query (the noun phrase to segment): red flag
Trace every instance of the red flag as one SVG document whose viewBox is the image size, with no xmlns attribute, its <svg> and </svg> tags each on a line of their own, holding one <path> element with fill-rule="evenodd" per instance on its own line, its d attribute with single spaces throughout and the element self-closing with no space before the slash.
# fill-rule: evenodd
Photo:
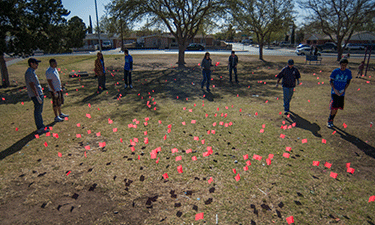
<svg viewBox="0 0 375 225">
<path fill-rule="evenodd" d="M 294 223 L 294 219 L 293 216 L 289 216 L 291 217 L 287 217 L 286 220 L 288 224 L 290 224 Z"/>
<path fill-rule="evenodd" d="M 183 165 L 179 165 L 177 168 L 178 173 L 183 173 L 182 166 Z"/>
<path fill-rule="evenodd" d="M 336 179 L 338 174 L 337 173 L 331 172 L 330 175 L 332 178 Z"/>
<path fill-rule="evenodd" d="M 204 219 L 204 213 L 202 212 L 203 213 L 199 213 L 195 215 L 195 218 L 196 222 L 198 220 Z"/>
<path fill-rule="evenodd" d="M 164 175 L 163 173 L 163 178 L 166 179 L 170 178 L 169 177 L 167 173 L 165 173 Z"/>
<path fill-rule="evenodd" d="M 283 153 L 283 157 L 288 158 L 289 158 L 290 154 L 288 153 Z"/>
<path fill-rule="evenodd" d="M 313 161 L 313 166 L 319 166 L 320 162 L 318 161 Z"/>
<path fill-rule="evenodd" d="M 326 166 L 324 167 L 331 168 L 332 164 L 327 162 L 323 165 Z"/>
<path fill-rule="evenodd" d="M 240 174 L 238 174 L 235 176 L 235 180 L 238 182 L 240 179 Z"/>
</svg>

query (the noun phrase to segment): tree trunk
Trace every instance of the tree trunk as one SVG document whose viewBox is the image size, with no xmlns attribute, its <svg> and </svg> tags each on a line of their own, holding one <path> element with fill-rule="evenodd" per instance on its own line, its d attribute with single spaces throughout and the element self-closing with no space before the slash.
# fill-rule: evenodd
<svg viewBox="0 0 375 225">
<path fill-rule="evenodd" d="M 337 61 L 340 61 L 342 57 L 343 51 L 344 50 L 341 46 L 341 42 L 339 43 L 337 43 L 337 55 L 338 53 L 337 57 Z"/>
<path fill-rule="evenodd" d="M 185 60 L 184 62 L 185 52 L 186 44 L 179 44 L 178 62 L 178 67 L 181 68 L 185 67 Z"/>
<path fill-rule="evenodd" d="M 8 87 L 10 86 L 9 77 L 9 76 L 5 60 L 3 52 L 0 57 L 1 76 L 2 80 L 2 86 L 3 88 Z"/>
<path fill-rule="evenodd" d="M 263 40 L 259 45 L 259 59 L 263 61 L 263 47 L 264 45 Z"/>
</svg>

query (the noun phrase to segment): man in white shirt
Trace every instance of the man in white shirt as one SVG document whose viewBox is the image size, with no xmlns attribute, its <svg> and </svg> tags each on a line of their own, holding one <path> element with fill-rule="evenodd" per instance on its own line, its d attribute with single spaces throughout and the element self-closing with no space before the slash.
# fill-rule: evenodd
<svg viewBox="0 0 375 225">
<path fill-rule="evenodd" d="M 64 121 L 64 118 L 69 116 L 67 115 L 62 113 L 61 110 L 61 105 L 64 104 L 64 99 L 62 91 L 61 83 L 58 71 L 56 68 L 57 67 L 57 63 L 55 59 L 51 59 L 49 60 L 50 66 L 46 71 L 46 76 L 49 86 L 49 90 L 51 94 L 53 105 L 53 109 L 55 116 L 54 122 L 60 122 Z"/>
</svg>

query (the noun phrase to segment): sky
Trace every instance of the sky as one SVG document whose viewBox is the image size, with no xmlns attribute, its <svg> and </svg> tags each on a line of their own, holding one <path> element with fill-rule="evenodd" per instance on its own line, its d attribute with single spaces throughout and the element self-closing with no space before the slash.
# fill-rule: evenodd
<svg viewBox="0 0 375 225">
<path fill-rule="evenodd" d="M 97 23 L 96 22 L 95 1 L 96 0 L 62 0 L 63 7 L 72 12 L 70 14 L 66 19 L 68 20 L 73 17 L 76 16 L 80 17 L 86 25 L 87 28 L 89 25 L 89 15 L 91 15 L 93 26 L 95 27 Z M 101 16 L 105 15 L 105 5 L 109 4 L 112 0 L 97 0 L 98 12 L 98 17 L 100 21 Z M 297 25 L 302 24 L 303 20 L 300 15 L 301 15 L 302 11 L 296 4 L 294 9 L 298 12 L 299 16 L 297 14 L 297 22 L 296 20 Z"/>
<path fill-rule="evenodd" d="M 89 25 L 89 15 L 91 15 L 93 25 L 95 28 L 96 22 L 95 1 L 96 0 L 62 0 L 62 3 L 65 9 L 71 11 L 70 15 L 65 18 L 68 20 L 73 17 L 76 16 L 80 17 L 86 25 L 87 28 Z M 105 15 L 105 7 L 103 7 L 112 1 L 110 0 L 97 0 L 98 12 L 99 21 L 101 16 Z"/>
</svg>

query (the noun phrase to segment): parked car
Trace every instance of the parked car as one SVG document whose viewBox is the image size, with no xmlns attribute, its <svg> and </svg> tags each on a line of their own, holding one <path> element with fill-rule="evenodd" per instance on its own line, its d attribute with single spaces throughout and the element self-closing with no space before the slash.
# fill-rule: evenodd
<svg viewBox="0 0 375 225">
<path fill-rule="evenodd" d="M 296 51 L 295 51 L 297 55 L 310 55 L 311 49 L 311 47 L 304 47 L 296 49 Z M 321 56 L 321 52 L 318 51 L 317 55 L 320 56 Z"/>
<path fill-rule="evenodd" d="M 297 49 L 305 47 L 310 47 L 310 45 L 306 44 L 300 44 L 295 48 Z"/>
<path fill-rule="evenodd" d="M 364 50 L 365 48 L 364 46 L 356 44 L 350 43 L 348 43 L 345 48 L 345 50 Z M 343 44 L 342 46 L 344 49 L 345 44 Z"/>
<path fill-rule="evenodd" d="M 290 46 L 292 44 L 289 42 L 283 41 L 281 42 L 280 43 L 280 47 L 286 46 Z"/>
<path fill-rule="evenodd" d="M 324 43 L 323 45 L 319 45 L 315 46 L 321 51 L 326 50 L 337 50 L 337 45 L 335 43 L 331 42 L 326 42 L 328 43 Z"/>
<path fill-rule="evenodd" d="M 203 51 L 205 48 L 203 45 L 195 43 L 192 43 L 187 46 L 186 50 L 199 50 Z"/>
<path fill-rule="evenodd" d="M 103 41 L 101 47 L 102 45 L 102 49 L 112 49 L 112 43 L 109 41 Z M 97 44 L 93 47 L 95 47 L 95 50 L 99 50 L 99 44 Z"/>
</svg>

